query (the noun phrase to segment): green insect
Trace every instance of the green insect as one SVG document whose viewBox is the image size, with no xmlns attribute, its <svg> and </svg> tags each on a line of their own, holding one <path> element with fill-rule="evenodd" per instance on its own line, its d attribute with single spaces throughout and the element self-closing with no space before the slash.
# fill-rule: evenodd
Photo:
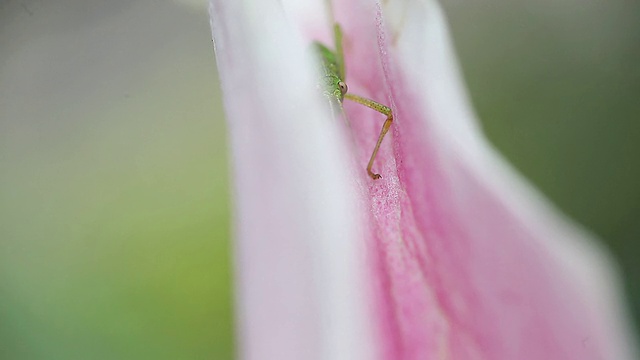
<svg viewBox="0 0 640 360">
<path fill-rule="evenodd" d="M 387 116 L 368 164 L 367 169 L 368 175 L 374 180 L 382 178 L 379 174 L 373 172 L 372 169 L 373 164 L 383 139 L 390 127 L 393 120 L 392 110 L 388 107 L 372 100 L 352 94 L 348 93 L 348 88 L 345 79 L 345 67 L 342 44 L 342 32 L 339 24 L 334 24 L 334 33 L 335 51 L 332 51 L 320 42 L 314 42 L 313 46 L 321 61 L 322 71 L 321 75 L 323 78 L 321 82 L 324 87 L 324 94 L 330 99 L 337 102 L 341 108 L 342 103 L 345 98 L 363 105 L 379 112 Z"/>
</svg>

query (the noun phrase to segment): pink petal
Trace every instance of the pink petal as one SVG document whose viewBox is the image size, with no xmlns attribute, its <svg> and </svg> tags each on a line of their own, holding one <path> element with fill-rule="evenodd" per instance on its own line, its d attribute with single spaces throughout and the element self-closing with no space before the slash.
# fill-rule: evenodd
<svg viewBox="0 0 640 360">
<path fill-rule="evenodd" d="M 618 296 L 617 284 L 606 254 L 595 246 L 590 236 L 561 216 L 493 151 L 479 130 L 460 81 L 440 8 L 430 1 L 393 2 L 381 12 L 372 0 L 334 1 L 336 16 L 345 29 L 347 72 L 350 91 L 391 105 L 396 119 L 374 166 L 385 178 L 372 182 L 363 171 L 384 117 L 359 105 L 344 103 L 352 131 L 333 121 L 315 88 L 312 65 L 305 55 L 312 37 L 329 39 L 321 6 L 309 11 L 307 2 L 287 0 L 284 10 L 278 1 L 211 1 L 212 27 L 230 131 L 235 183 L 239 328 L 244 359 L 268 359 L 631 359 L 634 353 Z"/>
<path fill-rule="evenodd" d="M 434 2 L 395 2 L 396 8 L 383 10 L 398 16 L 386 20 L 376 8 L 345 1 L 337 14 L 360 14 L 341 21 L 352 40 L 346 51 L 350 88 L 379 100 L 390 99 L 395 115 L 393 137 L 382 150 L 377 163 L 385 180 L 369 183 L 368 194 L 372 218 L 370 236 L 378 262 L 374 279 L 378 281 L 379 313 L 386 359 L 632 359 L 632 346 L 622 314 L 617 285 L 606 254 L 594 244 L 590 236 L 562 217 L 500 158 L 485 140 L 469 107 L 459 77 L 441 10 Z M 356 105 L 347 108 L 361 149 L 360 160 L 363 165 L 379 131 L 380 117 Z M 385 32 L 385 23 L 393 24 L 393 32 Z"/>
</svg>

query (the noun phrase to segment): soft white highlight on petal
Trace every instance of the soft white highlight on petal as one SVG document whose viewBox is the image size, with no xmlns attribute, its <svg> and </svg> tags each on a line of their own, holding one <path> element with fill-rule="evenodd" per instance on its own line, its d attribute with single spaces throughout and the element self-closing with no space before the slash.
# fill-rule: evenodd
<svg viewBox="0 0 640 360">
<path fill-rule="evenodd" d="M 367 317 L 363 256 L 360 248 L 359 211 L 348 177 L 346 147 L 339 130 L 339 121 L 333 121 L 317 89 L 312 62 L 308 57 L 309 43 L 303 41 L 289 23 L 278 1 L 234 1 L 212 0 L 210 9 L 212 28 L 230 135 L 235 188 L 236 262 L 238 321 L 241 358 L 247 359 L 369 359 L 373 357 Z"/>
<path fill-rule="evenodd" d="M 495 152 L 485 139 L 471 110 L 466 92 L 462 83 L 441 8 L 433 1 L 390 2 L 384 9 L 389 18 L 400 68 L 414 77 L 415 93 L 420 94 L 422 111 L 426 114 L 427 125 L 440 149 L 463 162 L 494 196 L 498 198 L 510 212 L 520 219 L 543 244 L 572 277 L 586 298 L 583 302 L 598 323 L 600 332 L 597 339 L 588 339 L 611 359 L 637 359 L 637 352 L 630 337 L 631 333 L 620 297 L 620 286 L 611 261 L 586 232 L 575 226 L 548 203 Z"/>
</svg>

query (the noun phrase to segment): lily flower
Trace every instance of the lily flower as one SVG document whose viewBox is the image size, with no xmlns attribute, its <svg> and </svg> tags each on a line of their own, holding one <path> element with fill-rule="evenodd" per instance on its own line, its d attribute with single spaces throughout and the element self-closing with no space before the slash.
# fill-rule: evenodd
<svg viewBox="0 0 640 360">
<path fill-rule="evenodd" d="M 329 16 L 323 1 L 267 0 L 210 0 L 210 10 L 214 42 L 228 124 L 234 187 L 237 322 L 240 357 L 246 359 L 477 359 L 505 360 L 633 359 L 635 352 L 611 261 L 592 236 L 559 213 L 500 157 L 483 136 L 462 84 L 442 11 L 435 1 L 334 0 Z M 364 170 L 385 117 L 359 104 L 343 101 L 346 122 L 336 117 L 318 89 L 317 62 L 310 49 L 314 40 L 331 45 L 332 15 L 343 29 L 348 90 L 391 107 L 394 120 L 372 168 L 383 177 L 374 181 Z"/>
</svg>

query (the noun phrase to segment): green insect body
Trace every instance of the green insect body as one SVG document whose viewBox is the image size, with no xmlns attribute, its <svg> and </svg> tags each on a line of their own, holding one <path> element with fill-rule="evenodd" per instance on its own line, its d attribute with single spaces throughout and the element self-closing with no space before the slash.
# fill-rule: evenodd
<svg viewBox="0 0 640 360">
<path fill-rule="evenodd" d="M 390 108 L 374 101 L 360 96 L 348 93 L 348 87 L 345 80 L 346 78 L 342 42 L 342 30 L 337 22 L 334 26 L 334 33 L 335 51 L 331 50 L 321 43 L 315 41 L 313 45 L 321 65 L 321 83 L 324 88 L 324 93 L 329 99 L 338 103 L 340 107 L 345 98 L 363 105 L 379 112 L 388 117 L 384 123 L 367 167 L 368 175 L 374 180 L 382 178 L 380 175 L 372 171 L 372 166 L 383 139 L 390 127 L 393 120 L 392 112 Z"/>
<path fill-rule="evenodd" d="M 317 52 L 320 56 L 321 62 L 322 77 L 321 81 L 323 82 L 324 90 L 326 96 L 339 101 L 341 104 L 347 91 L 346 84 L 343 80 L 344 76 L 340 72 L 340 70 L 336 56 L 336 54 L 319 42 L 314 43 Z"/>
</svg>

